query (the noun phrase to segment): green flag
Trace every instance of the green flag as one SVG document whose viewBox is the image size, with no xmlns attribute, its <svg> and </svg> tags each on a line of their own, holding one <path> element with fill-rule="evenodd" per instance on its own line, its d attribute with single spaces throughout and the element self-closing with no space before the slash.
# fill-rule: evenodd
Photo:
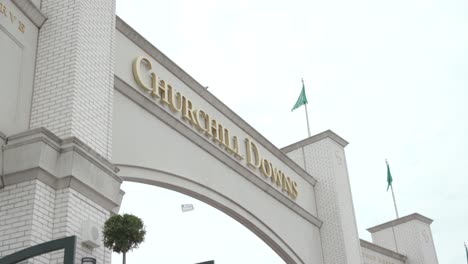
<svg viewBox="0 0 468 264">
<path fill-rule="evenodd" d="M 388 162 L 386 162 L 387 166 L 387 184 L 388 182 L 387 190 L 388 192 L 389 187 L 392 186 L 392 181 L 393 181 L 390 170 Z"/>
<path fill-rule="evenodd" d="M 302 82 L 303 86 L 299 97 L 297 101 L 291 111 L 293 111 L 299 107 L 308 103 L 305 92 L 305 88 L 303 80 Z"/>
</svg>

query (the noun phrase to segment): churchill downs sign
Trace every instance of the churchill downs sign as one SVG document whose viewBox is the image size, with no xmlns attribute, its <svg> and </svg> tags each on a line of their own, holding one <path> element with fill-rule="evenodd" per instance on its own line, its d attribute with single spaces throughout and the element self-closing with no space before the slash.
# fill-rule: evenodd
<svg viewBox="0 0 468 264">
<path fill-rule="evenodd" d="M 242 155 L 239 146 L 239 137 L 231 135 L 230 130 L 204 110 L 193 105 L 192 101 L 166 81 L 158 76 L 152 69 L 152 63 L 148 58 L 142 57 L 137 57 L 133 63 L 133 72 L 134 78 L 139 87 L 162 105 L 167 108 L 197 130 L 201 134 L 210 139 L 239 161 L 244 160 L 244 155 Z M 245 138 L 245 158 L 247 166 L 255 170 L 259 170 L 266 179 L 270 179 L 271 184 L 280 190 L 293 200 L 297 199 L 298 193 L 298 186 L 296 182 L 286 175 L 269 161 L 263 158 L 256 144 L 250 138 Z"/>
</svg>

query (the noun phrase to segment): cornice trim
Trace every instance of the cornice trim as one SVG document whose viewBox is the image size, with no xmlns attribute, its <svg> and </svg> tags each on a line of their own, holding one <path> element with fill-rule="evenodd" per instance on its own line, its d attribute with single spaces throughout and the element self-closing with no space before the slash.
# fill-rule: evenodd
<svg viewBox="0 0 468 264">
<path fill-rule="evenodd" d="M 41 10 L 36 7 L 31 1 L 32 0 L 12 0 L 12 2 L 40 29 L 47 19 L 47 17 L 43 14 Z"/>
<path fill-rule="evenodd" d="M 120 170 L 116 166 L 102 156 L 76 137 L 70 137 L 65 139 L 61 139 L 53 133 L 44 127 L 40 127 L 12 135 L 8 137 L 9 144 L 5 146 L 5 149 L 9 149 L 34 142 L 41 141 L 47 144 L 57 151 L 63 153 L 71 150 L 75 150 L 97 166 L 104 170 L 108 171 L 108 174 L 113 175 L 117 179 L 121 181 L 118 177 L 113 174 L 118 172 Z"/>
<path fill-rule="evenodd" d="M 393 251 L 377 245 L 364 240 L 360 239 L 360 243 L 361 247 L 365 248 L 378 253 L 382 254 L 391 258 L 396 259 L 401 261 L 406 262 L 407 258 L 406 256 Z"/>
<path fill-rule="evenodd" d="M 73 176 L 69 176 L 62 178 L 57 178 L 53 175 L 47 171 L 41 168 L 34 168 L 28 170 L 12 173 L 5 176 L 5 181 L 6 185 L 11 185 L 20 183 L 32 180 L 36 180 L 40 181 L 55 190 L 61 190 L 59 189 L 69 188 L 73 189 L 109 211 L 111 211 L 120 206 L 117 202 L 113 201 L 77 179 L 77 178 Z M 121 195 L 123 196 L 123 192 Z"/>
<path fill-rule="evenodd" d="M 347 146 L 349 143 L 331 130 L 327 130 L 325 131 L 320 133 L 290 145 L 282 148 L 281 149 L 284 153 L 288 153 L 295 150 L 306 146 L 322 140 L 326 138 L 330 138 L 338 144 L 342 146 L 343 148 Z"/>
<path fill-rule="evenodd" d="M 367 229 L 370 233 L 373 233 L 392 227 L 414 220 L 418 220 L 429 225 L 433 222 L 433 220 L 418 213 L 414 213 L 409 215 L 387 222 Z"/>
</svg>

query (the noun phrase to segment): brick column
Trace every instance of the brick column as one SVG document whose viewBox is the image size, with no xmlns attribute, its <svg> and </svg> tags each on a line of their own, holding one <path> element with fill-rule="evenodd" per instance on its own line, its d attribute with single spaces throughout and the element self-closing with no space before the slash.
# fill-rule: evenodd
<svg viewBox="0 0 468 264">
<path fill-rule="evenodd" d="M 324 222 L 320 230 L 324 264 L 361 264 L 361 259 L 360 244 L 354 210 L 350 185 L 345 157 L 344 148 L 348 143 L 343 139 L 331 131 L 326 131 L 291 145 L 282 149 L 287 155 L 303 168 L 318 181 L 315 187 L 318 217 Z"/>
<path fill-rule="evenodd" d="M 116 174 L 117 168 L 76 138 L 70 138 L 62 140 L 45 129 L 36 129 L 9 136 L 8 141 L 0 134 L 0 144 L 4 150 L 0 158 L 3 162 L 4 181 L 5 185 L 0 187 L 0 258 L 25 248 L 52 240 L 70 236 L 77 236 L 76 257 L 76 263 L 81 263 L 81 257 L 95 257 L 100 264 L 111 264 L 111 252 L 104 248 L 102 239 L 97 238 L 93 240 L 93 248 L 84 243 L 83 223 L 91 222 L 100 233 L 104 223 L 113 212 L 117 212 L 124 192 L 119 189 L 122 181 Z M 25 262 L 37 264 L 62 263 L 64 250 L 38 256 Z"/>
<path fill-rule="evenodd" d="M 90 146 L 103 157 L 110 158 L 111 154 L 112 105 L 113 99 L 113 75 L 115 35 L 115 0 L 42 0 L 41 10 L 48 18 L 40 30 L 38 43 L 37 58 L 31 118 L 30 124 L 31 128 L 45 127 L 60 137 L 64 138 L 75 136 Z"/>
<path fill-rule="evenodd" d="M 407 264 L 438 264 L 438 260 L 435 248 L 432 234 L 430 226 L 433 220 L 417 213 L 415 213 L 379 225 L 368 229 L 372 236 L 373 243 L 399 253 L 407 257 Z"/>
</svg>

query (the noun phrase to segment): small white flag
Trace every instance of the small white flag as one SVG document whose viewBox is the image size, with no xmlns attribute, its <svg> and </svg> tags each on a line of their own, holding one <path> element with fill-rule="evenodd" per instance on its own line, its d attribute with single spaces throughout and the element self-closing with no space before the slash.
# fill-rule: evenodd
<svg viewBox="0 0 468 264">
<path fill-rule="evenodd" d="M 193 204 L 182 204 L 181 206 L 182 212 L 186 212 L 194 210 L 194 208 Z"/>
</svg>

